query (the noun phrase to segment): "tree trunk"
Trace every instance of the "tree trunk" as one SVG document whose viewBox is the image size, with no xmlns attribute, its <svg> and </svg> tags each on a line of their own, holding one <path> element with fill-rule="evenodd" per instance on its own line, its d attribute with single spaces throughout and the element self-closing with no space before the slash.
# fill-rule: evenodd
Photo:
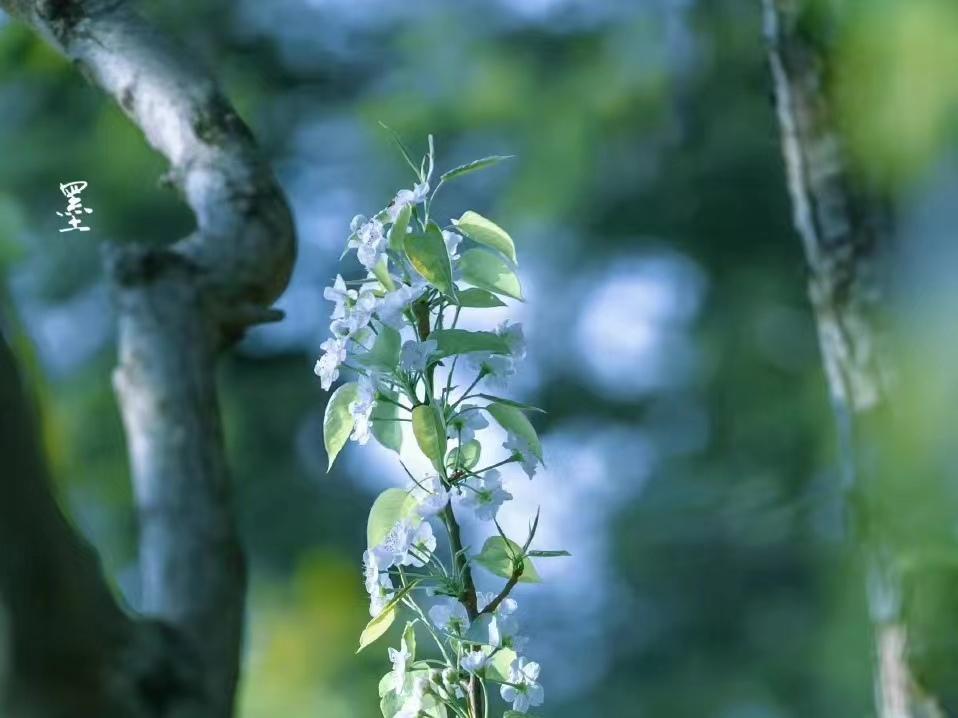
<svg viewBox="0 0 958 718">
<path fill-rule="evenodd" d="M 765 30 L 794 222 L 802 241 L 810 272 L 809 293 L 817 323 L 821 353 L 839 429 L 839 444 L 853 527 L 862 546 L 869 576 L 867 590 L 875 643 L 875 701 L 880 718 L 930 718 L 943 715 L 936 698 L 921 687 L 909 659 L 910 630 L 903 607 L 903 587 L 893 539 L 885 532 L 873 500 L 882 483 L 882 431 L 893 408 L 893 392 L 900 391 L 892 378 L 888 331 L 880 315 L 884 293 L 881 268 L 891 234 L 883 201 L 874 193 L 857 185 L 848 167 L 846 154 L 829 105 L 826 52 L 814 32 L 809 3 L 802 0 L 763 0 Z"/>
<path fill-rule="evenodd" d="M 258 155 L 249 132 L 204 70 L 120 0 L 0 0 L 0 5 L 33 28 L 81 68 L 87 76 L 113 98 L 171 165 L 169 177 L 196 214 L 196 232 L 161 249 L 127 245 L 108 247 L 105 254 L 118 310 L 119 364 L 113 377 L 128 441 L 135 498 L 139 515 L 143 612 L 150 620 L 126 618 L 109 596 L 93 558 L 56 509 L 33 438 L 24 443 L 23 459 L 5 480 L 23 496 L 22 508 L 5 497 L 0 513 L 3 546 L 24 546 L 23 564 L 0 566 L 0 600 L 13 617 L 13 681 L 9 687 L 10 704 L 26 716 L 231 716 L 239 670 L 245 591 L 244 563 L 236 534 L 216 391 L 214 359 L 252 324 L 282 318 L 268 306 L 286 286 L 295 256 L 295 236 L 287 204 L 269 169 Z M 62 673 L 63 690 L 52 688 L 43 670 L 31 671 L 20 650 L 36 653 L 36 666 L 69 652 L 74 673 Z M 44 594 L 58 620 L 57 634 L 72 636 L 65 647 L 31 639 L 51 630 L 33 604 Z M 36 563 L 27 559 L 43 545 L 53 556 Z M 15 580 L 19 570 L 38 577 L 25 583 Z M 89 700 L 106 707 L 91 711 Z M 18 679 L 29 674 L 36 684 Z"/>
</svg>

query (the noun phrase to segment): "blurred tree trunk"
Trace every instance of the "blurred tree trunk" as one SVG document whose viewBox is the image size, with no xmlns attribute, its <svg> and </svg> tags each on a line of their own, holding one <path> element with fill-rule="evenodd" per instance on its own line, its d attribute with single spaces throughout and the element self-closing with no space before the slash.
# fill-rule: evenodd
<svg viewBox="0 0 958 718">
<path fill-rule="evenodd" d="M 932 592 L 956 602 L 949 582 L 914 573 L 907 582 L 902 574 L 900 547 L 891 514 L 921 511 L 913 505 L 889 505 L 888 488 L 918 477 L 888 475 L 896 470 L 887 439 L 903 427 L 895 426 L 896 394 L 905 390 L 893 380 L 890 331 L 882 317 L 887 290 L 881 272 L 891 234 L 884 201 L 850 172 L 842 140 L 830 107 L 828 88 L 828 5 L 800 0 L 763 0 L 765 29 L 795 227 L 802 240 L 810 272 L 809 293 L 817 321 L 821 353 L 839 429 L 840 450 L 853 530 L 862 546 L 868 579 L 867 592 L 875 640 L 875 701 L 880 718 L 929 718 L 946 715 L 941 697 L 946 688 L 915 664 L 921 647 L 927 645 L 925 628 L 912 624 L 907 608 L 907 594 Z M 944 659 L 958 669 L 958 656 L 953 652 Z"/>
<path fill-rule="evenodd" d="M 1 479 L 0 532 L 5 560 L 0 566 L 0 605 L 11 614 L 13 662 L 7 687 L 0 683 L 0 706 L 5 716 L 129 716 L 226 718 L 232 714 L 239 669 L 245 594 L 245 569 L 235 529 L 215 384 L 215 358 L 252 324 L 282 317 L 268 306 L 286 286 L 295 256 L 295 238 L 288 206 L 270 171 L 258 155 L 252 137 L 205 71 L 122 2 L 115 0 L 0 0 L 0 6 L 31 26 L 85 72 L 86 76 L 114 99 L 170 164 L 169 181 L 178 188 L 196 216 L 196 232 L 163 248 L 145 248 L 132 243 L 107 247 L 106 258 L 118 312 L 119 364 L 113 378 L 127 436 L 139 520 L 143 612 L 150 620 L 128 618 L 115 604 L 90 552 L 61 516 L 53 498 L 22 392 L 3 398 L 4 442 L 12 442 L 15 469 Z M 0 362 L 4 391 L 18 386 L 6 344 Z"/>
</svg>

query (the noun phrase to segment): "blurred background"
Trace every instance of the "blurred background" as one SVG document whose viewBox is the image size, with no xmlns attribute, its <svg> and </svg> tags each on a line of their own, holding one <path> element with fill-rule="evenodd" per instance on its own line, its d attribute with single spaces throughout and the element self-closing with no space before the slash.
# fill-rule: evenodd
<svg viewBox="0 0 958 718">
<path fill-rule="evenodd" d="M 351 216 L 380 209 L 412 178 L 378 122 L 389 124 L 420 152 L 433 132 L 441 170 L 489 154 L 516 154 L 516 159 L 451 185 L 436 207 L 447 218 L 472 207 L 508 228 L 517 242 L 528 301 L 500 314 L 524 323 L 531 348 L 512 395 L 548 410 L 537 421 L 548 465 L 530 484 L 519 471 L 507 477 L 517 500 L 502 513 L 506 528 L 518 531 L 541 505 L 541 547 L 569 549 L 574 557 L 540 563 L 543 585 L 519 587 L 517 598 L 543 672 L 547 716 L 697 716 L 747 718 L 871 715 L 871 648 L 861 573 L 846 533 L 830 410 L 805 291 L 804 259 L 791 225 L 757 0 L 271 0 L 148 1 L 142 10 L 207 61 L 269 155 L 293 205 L 301 244 L 295 277 L 279 304 L 287 320 L 255 331 L 222 363 L 221 393 L 244 540 L 252 566 L 248 645 L 241 701 L 242 718 L 378 716 L 376 683 L 386 668 L 385 643 L 355 657 L 356 639 L 368 616 L 360 568 L 366 511 L 376 493 L 402 477 L 386 450 L 350 446 L 327 476 L 320 424 L 327 396 L 311 372 L 330 314 L 321 290 L 334 278 Z M 79 528 L 99 547 L 107 570 L 130 605 L 137 607 L 136 529 L 121 426 L 110 386 L 115 329 L 96 245 L 105 241 L 169 242 L 191 229 L 186 206 L 157 182 L 165 167 L 119 110 L 28 30 L 0 17 L 0 300 L 29 336 L 20 354 L 41 397 L 48 446 L 64 502 Z M 897 276 L 903 307 L 924 317 L 915 340 L 953 342 L 955 153 L 958 10 L 951 0 L 848 0 L 843 4 L 833 81 L 840 120 L 847 129 L 856 170 L 895 199 L 903 248 Z M 59 233 L 60 182 L 86 179 L 89 233 Z M 952 375 L 937 364 L 936 382 Z"/>
</svg>

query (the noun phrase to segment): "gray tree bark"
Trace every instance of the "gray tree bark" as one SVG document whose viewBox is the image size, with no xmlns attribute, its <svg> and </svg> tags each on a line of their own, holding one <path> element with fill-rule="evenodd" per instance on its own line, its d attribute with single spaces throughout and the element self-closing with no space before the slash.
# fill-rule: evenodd
<svg viewBox="0 0 958 718">
<path fill-rule="evenodd" d="M 56 508 L 34 440 L 6 482 L 23 503 L 5 501 L 0 510 L 2 545 L 22 547 L 21 563 L 0 566 L 0 600 L 12 617 L 14 660 L 6 716 L 203 716 L 215 718 L 231 716 L 239 671 L 245 591 L 244 562 L 236 534 L 216 391 L 215 358 L 252 324 L 280 319 L 281 313 L 268 307 L 285 287 L 295 258 L 295 237 L 290 213 L 282 193 L 248 131 L 206 72 L 120 0 L 0 0 L 0 5 L 56 47 L 94 83 L 114 99 L 170 164 L 169 178 L 196 215 L 194 233 L 161 249 L 131 245 L 111 246 L 105 254 L 118 310 L 119 363 L 113 378 L 127 436 L 139 525 L 144 619 L 128 618 L 110 597 L 89 548 L 76 537 Z M 32 638 L 47 631 L 35 613 L 37 600 L 46 600 L 68 640 L 65 647 L 42 641 L 27 650 Z M 35 665 L 62 658 L 63 690 L 52 690 L 42 671 L 28 671 L 32 661 L 21 657 L 20 650 L 36 653 Z M 18 570 L 37 575 L 33 581 L 17 582 Z M 36 563 L 31 559 L 45 548 L 52 556 Z M 27 521 L 34 509 L 42 521 Z"/>
<path fill-rule="evenodd" d="M 807 0 L 763 0 L 765 31 L 795 228 L 802 240 L 809 269 L 809 294 L 817 322 L 820 349 L 839 428 L 839 444 L 844 476 L 851 500 L 851 521 L 864 550 L 869 577 L 867 591 L 875 639 L 875 704 L 880 718 L 931 718 L 944 715 L 935 696 L 920 684 L 909 661 L 911 633 L 903 608 L 903 584 L 895 560 L 895 548 L 887 539 L 870 498 L 881 481 L 881 427 L 893 406 L 894 376 L 888 345 L 888 330 L 881 317 L 885 288 L 881 268 L 891 235 L 883 201 L 858 183 L 850 172 L 845 150 L 828 101 L 826 50 L 815 35 L 815 21 Z"/>
</svg>

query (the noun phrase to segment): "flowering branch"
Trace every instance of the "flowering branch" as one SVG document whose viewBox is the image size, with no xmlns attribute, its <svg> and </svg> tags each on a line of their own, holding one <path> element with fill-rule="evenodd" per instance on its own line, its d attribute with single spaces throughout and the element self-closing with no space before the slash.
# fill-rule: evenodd
<svg viewBox="0 0 958 718">
<path fill-rule="evenodd" d="M 331 465 L 349 439 L 364 445 L 371 436 L 398 454 L 402 446 L 401 422 L 410 423 L 418 450 L 431 462 L 434 472 L 418 478 L 400 461 L 412 485 L 383 491 L 372 505 L 367 526 L 367 548 L 363 557 L 371 619 L 360 637 L 360 651 L 381 637 L 404 609 L 411 612 L 398 647 L 387 650 L 393 668 L 380 682 L 381 709 L 385 718 L 443 717 L 484 718 L 489 714 L 488 683 L 499 684 L 499 693 L 511 706 L 504 716 L 517 716 L 544 702 L 538 664 L 521 656 L 527 639 L 518 633 L 517 602 L 509 596 L 518 583 L 539 581 L 529 551 L 538 516 L 523 547 L 508 538 L 500 526 L 476 554 L 463 545 L 459 513 L 472 512 L 479 521 L 495 521 L 498 509 L 513 496 L 504 487 L 499 467 L 518 462 L 531 479 L 542 460 L 541 444 L 523 405 L 475 388 L 502 389 L 526 351 L 521 326 L 505 323 L 493 331 L 468 331 L 457 328 L 461 312 L 504 306 L 503 298 L 522 299 L 514 244 L 505 229 L 469 210 L 443 228 L 429 217 L 436 190 L 453 179 L 499 162 L 503 157 L 486 158 L 443 173 L 434 191 L 429 191 L 435 165 L 432 137 L 427 154 L 418 165 L 397 137 L 400 150 L 417 177 L 413 189 L 400 191 L 388 206 L 370 218 L 358 216 L 351 223 L 347 249 L 354 249 L 366 276 L 348 281 L 339 275 L 324 296 L 333 303 L 331 333 L 314 368 L 325 390 L 330 390 L 342 371 L 351 370 L 357 377 L 338 386 L 328 401 L 324 422 L 324 441 Z M 475 436 L 489 425 L 489 417 L 506 431 L 505 456 L 476 469 L 488 447 Z M 473 574 L 476 565 L 507 581 L 498 594 L 478 592 Z M 431 638 L 441 658 L 417 658 L 416 627 Z M 443 526 L 449 545 L 449 556 L 440 556 L 431 520 Z M 468 386 L 453 401 L 456 385 Z M 566 555 L 562 552 L 537 552 L 543 556 Z"/>
</svg>

